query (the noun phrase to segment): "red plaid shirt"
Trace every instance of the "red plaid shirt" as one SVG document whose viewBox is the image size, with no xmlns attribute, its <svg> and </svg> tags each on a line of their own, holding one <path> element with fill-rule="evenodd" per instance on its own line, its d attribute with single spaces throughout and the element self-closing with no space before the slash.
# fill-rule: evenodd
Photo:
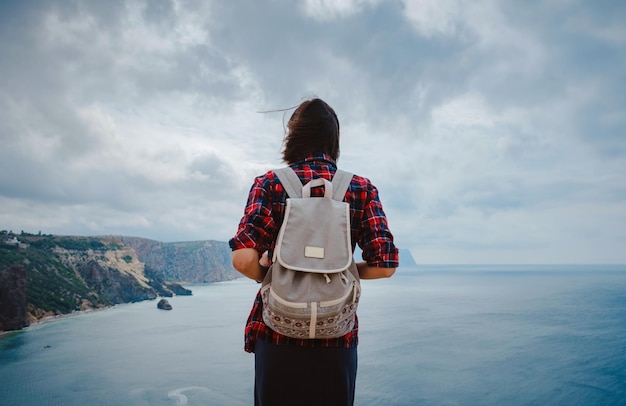
<svg viewBox="0 0 626 406">
<path fill-rule="evenodd" d="M 353 251 L 357 242 L 363 253 L 363 259 L 371 266 L 394 268 L 398 266 L 398 251 L 393 242 L 393 237 L 389 230 L 384 212 L 378 196 L 378 191 L 369 180 L 355 175 L 352 179 L 344 200 L 350 203 L 351 225 L 351 232 Z M 251 188 L 245 210 L 236 234 L 229 242 L 231 249 L 255 248 L 260 254 L 268 250 L 270 259 L 282 221 L 286 203 L 286 194 L 282 186 L 271 170 L 256 178 Z M 260 339 L 279 345 L 315 346 L 353 348 L 358 345 L 358 319 L 356 320 L 354 329 L 343 337 L 332 339 L 293 339 L 277 333 L 266 326 L 262 319 L 262 299 L 258 292 L 245 328 L 245 350 L 253 353 L 256 340 Z M 304 184 L 319 177 L 331 180 L 336 170 L 336 163 L 325 154 L 317 154 L 291 166 Z M 323 188 L 313 188 L 310 195 L 319 197 L 323 195 Z"/>
</svg>

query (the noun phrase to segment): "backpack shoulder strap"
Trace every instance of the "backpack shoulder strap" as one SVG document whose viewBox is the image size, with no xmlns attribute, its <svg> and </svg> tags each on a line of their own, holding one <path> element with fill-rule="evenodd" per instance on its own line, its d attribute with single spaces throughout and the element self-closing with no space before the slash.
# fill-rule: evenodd
<svg viewBox="0 0 626 406">
<path fill-rule="evenodd" d="M 303 186 L 299 178 L 293 170 L 292 168 L 288 167 L 273 170 L 274 174 L 277 176 L 283 187 L 288 196 L 292 198 L 302 198 L 302 188 Z"/>
<path fill-rule="evenodd" d="M 338 169 L 337 169 L 335 174 L 332 180 L 333 190 L 333 195 L 332 197 L 334 200 L 343 201 L 345 195 L 350 185 L 353 175 L 354 174 Z"/>
<path fill-rule="evenodd" d="M 303 186 L 299 178 L 291 167 L 286 167 L 273 170 L 273 171 L 280 181 L 287 195 L 292 198 L 302 198 L 302 188 Z M 353 175 L 352 173 L 337 169 L 332 181 L 333 189 L 333 194 L 332 198 L 339 201 L 343 201 L 345 195 L 350 185 Z"/>
</svg>

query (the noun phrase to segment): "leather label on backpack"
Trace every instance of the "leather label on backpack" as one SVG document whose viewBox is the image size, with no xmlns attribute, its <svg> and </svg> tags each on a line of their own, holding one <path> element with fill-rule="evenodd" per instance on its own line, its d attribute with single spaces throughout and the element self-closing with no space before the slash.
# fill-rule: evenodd
<svg viewBox="0 0 626 406">
<path fill-rule="evenodd" d="M 304 252 L 305 257 L 314 258 L 318 258 L 323 259 L 324 257 L 324 247 L 305 246 L 305 254 Z"/>
</svg>

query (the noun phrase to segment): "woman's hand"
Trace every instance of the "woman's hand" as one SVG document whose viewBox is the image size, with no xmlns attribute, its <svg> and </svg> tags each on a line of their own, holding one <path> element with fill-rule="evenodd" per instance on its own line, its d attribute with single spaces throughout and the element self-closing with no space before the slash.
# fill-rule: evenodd
<svg viewBox="0 0 626 406">
<path fill-rule="evenodd" d="M 259 264 L 263 267 L 268 268 L 270 265 L 268 255 L 268 251 L 265 251 L 261 256 L 259 260 Z"/>
</svg>

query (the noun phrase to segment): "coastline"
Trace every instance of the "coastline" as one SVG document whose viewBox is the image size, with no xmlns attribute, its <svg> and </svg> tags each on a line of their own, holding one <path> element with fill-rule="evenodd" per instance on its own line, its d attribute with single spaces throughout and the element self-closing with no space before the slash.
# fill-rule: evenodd
<svg viewBox="0 0 626 406">
<path fill-rule="evenodd" d="M 45 316 L 41 318 L 30 321 L 28 325 L 20 329 L 12 330 L 0 330 L 0 337 L 4 335 L 17 332 L 24 331 L 32 327 L 36 327 L 40 325 L 57 321 L 62 320 L 68 318 L 81 316 L 89 314 L 93 312 L 108 310 L 115 308 L 119 304 L 115 304 L 94 308 L 87 308 L 83 310 L 75 310 L 69 313 Z M 154 299 L 145 299 L 151 301 L 156 301 L 162 298 L 161 296 L 158 296 Z M 184 286 L 194 286 L 192 284 Z M 204 285 L 202 284 L 196 284 L 199 285 Z"/>
<path fill-rule="evenodd" d="M 109 310 L 116 307 L 118 305 L 111 305 L 107 306 L 104 306 L 100 308 L 95 308 L 83 310 L 73 311 L 71 313 L 48 316 L 46 316 L 40 319 L 37 319 L 31 322 L 26 326 L 20 329 L 12 330 L 0 330 L 0 337 L 8 334 L 20 332 L 25 331 L 32 327 L 36 327 L 48 323 L 50 323 L 68 318 L 80 316 L 88 314 L 99 311 Z"/>
</svg>

